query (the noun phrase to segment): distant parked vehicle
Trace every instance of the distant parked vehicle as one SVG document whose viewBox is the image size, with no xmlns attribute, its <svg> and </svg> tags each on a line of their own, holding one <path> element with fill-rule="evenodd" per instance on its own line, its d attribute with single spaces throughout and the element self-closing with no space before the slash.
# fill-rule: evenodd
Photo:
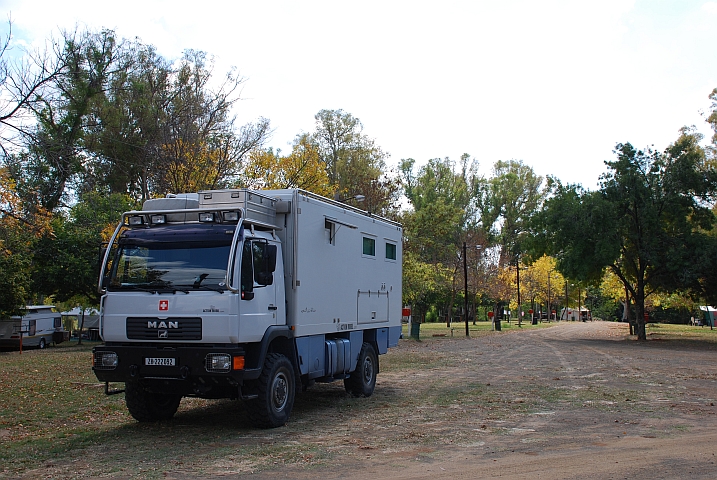
<svg viewBox="0 0 717 480">
<path fill-rule="evenodd" d="M 22 347 L 38 347 L 43 349 L 51 343 L 60 343 L 65 339 L 64 330 L 61 319 L 61 314 L 53 311 L 54 305 L 32 305 L 26 307 L 26 314 L 22 316 L 15 316 L 8 318 L 0 319 L 0 347 L 19 347 L 22 334 Z"/>
</svg>

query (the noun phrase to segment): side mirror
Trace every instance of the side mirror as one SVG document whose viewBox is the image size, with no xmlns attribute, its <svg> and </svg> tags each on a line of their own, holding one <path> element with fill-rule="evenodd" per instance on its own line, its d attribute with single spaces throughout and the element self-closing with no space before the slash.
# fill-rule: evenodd
<svg viewBox="0 0 717 480">
<path fill-rule="evenodd" d="M 273 285 L 273 273 L 276 269 L 277 251 L 277 246 L 275 245 L 263 244 L 262 256 L 260 265 L 255 265 L 255 280 L 257 284 L 264 286 Z"/>
<path fill-rule="evenodd" d="M 267 245 L 265 251 L 265 257 L 267 269 L 268 272 L 271 273 L 275 272 L 276 268 L 277 256 L 278 249 L 276 245 Z"/>
</svg>

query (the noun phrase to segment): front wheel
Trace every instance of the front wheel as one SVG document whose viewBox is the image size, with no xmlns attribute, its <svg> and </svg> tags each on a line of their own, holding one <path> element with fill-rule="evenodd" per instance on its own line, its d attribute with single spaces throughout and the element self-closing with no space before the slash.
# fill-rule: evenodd
<svg viewBox="0 0 717 480">
<path fill-rule="evenodd" d="M 134 381 L 125 383 L 125 399 L 127 407 L 131 415 L 139 422 L 154 422 L 171 419 L 176 412 L 181 401 L 181 395 L 175 394 L 165 394 L 148 392 L 139 382 Z"/>
<path fill-rule="evenodd" d="M 39 348 L 41 349 L 45 349 L 46 347 L 46 342 L 44 338 L 41 338 L 39 342 Z"/>
<path fill-rule="evenodd" d="M 347 392 L 356 397 L 367 397 L 371 396 L 375 388 L 376 378 L 378 371 L 378 359 L 373 346 L 369 343 L 363 343 L 360 353 L 356 369 L 350 376 L 344 380 L 344 385 Z"/>
<path fill-rule="evenodd" d="M 267 355 L 261 374 L 258 380 L 258 397 L 247 402 L 247 409 L 252 422 L 256 426 L 260 428 L 274 428 L 284 425 L 288 420 L 295 400 L 295 379 L 293 365 L 283 354 L 273 353 Z"/>
</svg>

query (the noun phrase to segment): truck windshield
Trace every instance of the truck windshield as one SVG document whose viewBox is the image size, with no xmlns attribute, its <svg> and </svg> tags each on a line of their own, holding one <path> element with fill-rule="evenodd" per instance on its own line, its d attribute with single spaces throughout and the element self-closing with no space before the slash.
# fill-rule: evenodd
<svg viewBox="0 0 717 480">
<path fill-rule="evenodd" d="M 200 290 L 213 290 L 222 291 L 226 288 L 225 281 L 229 252 L 233 234 L 233 230 L 179 226 L 140 230 L 132 230 L 125 232 L 119 242 L 119 247 L 112 266 L 109 288 L 113 290 L 183 291 Z"/>
</svg>

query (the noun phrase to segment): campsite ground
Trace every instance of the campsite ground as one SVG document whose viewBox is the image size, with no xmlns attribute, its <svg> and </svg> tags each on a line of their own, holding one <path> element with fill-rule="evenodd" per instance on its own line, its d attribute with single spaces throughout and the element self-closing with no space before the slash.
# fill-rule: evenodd
<svg viewBox="0 0 717 480">
<path fill-rule="evenodd" d="M 0 426 L 0 478 L 68 478 L 104 476 L 116 478 L 324 478 L 568 478 L 714 478 L 717 467 L 717 333 L 691 326 L 698 335 L 656 324 L 649 328 L 648 342 L 638 342 L 628 335 L 627 324 L 596 322 L 561 322 L 546 328 L 512 328 L 503 332 L 473 331 L 472 337 L 443 335 L 447 330 L 424 331 L 421 341 L 405 339 L 381 359 L 381 371 L 375 393 L 371 398 L 355 399 L 346 395 L 340 382 L 315 386 L 298 397 L 290 423 L 276 430 L 255 430 L 249 426 L 240 403 L 185 400 L 173 421 L 153 425 L 137 424 L 124 412 L 122 395 L 105 398 L 87 375 L 69 382 L 94 413 L 93 421 L 51 420 L 55 427 L 34 435 L 18 422 L 3 417 Z M 31 449 L 24 460 L 20 441 Z M 54 454 L 39 451 L 42 444 Z"/>
</svg>

